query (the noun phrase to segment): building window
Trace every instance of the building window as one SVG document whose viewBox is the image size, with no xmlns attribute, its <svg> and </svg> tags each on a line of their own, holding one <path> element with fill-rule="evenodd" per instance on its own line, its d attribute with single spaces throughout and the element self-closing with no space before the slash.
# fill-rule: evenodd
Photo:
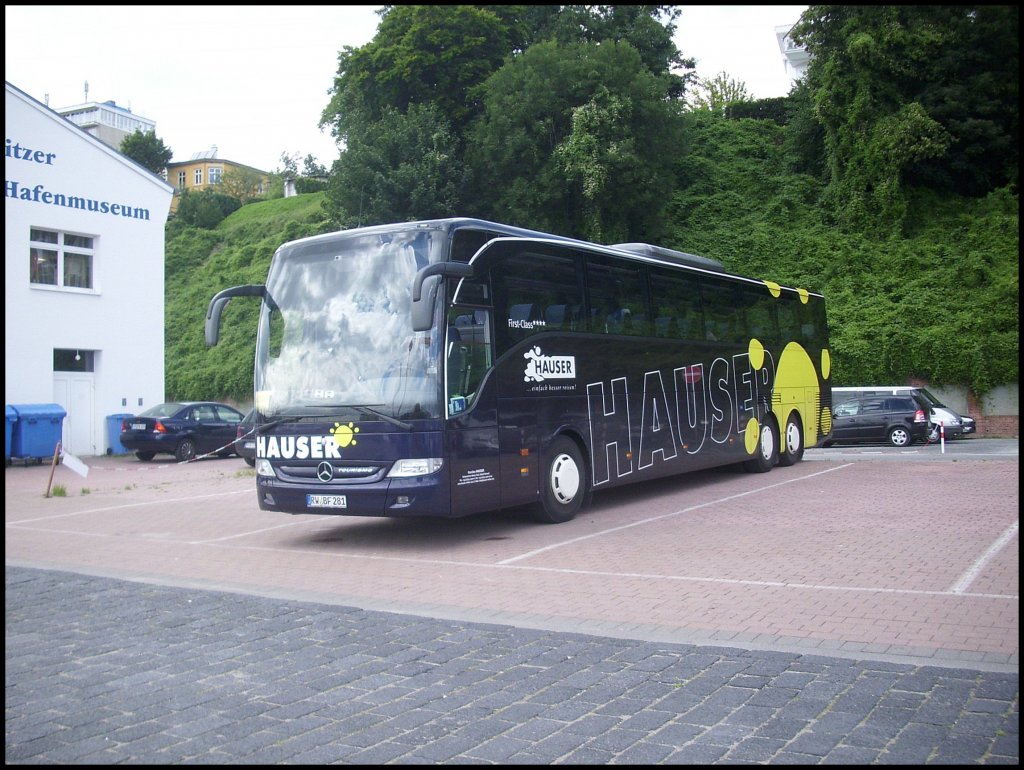
<svg viewBox="0 0 1024 770">
<path fill-rule="evenodd" d="M 78 349 L 53 349 L 53 370 L 71 372 L 95 372 L 95 360 L 94 351 Z"/>
<path fill-rule="evenodd" d="M 209 170 L 209 184 L 213 185 L 220 184 L 222 175 L 222 169 L 219 167 L 210 167 Z"/>
<path fill-rule="evenodd" d="M 203 183 L 203 168 L 197 168 L 194 172 L 194 186 L 201 186 Z"/>
<path fill-rule="evenodd" d="M 183 169 L 178 172 L 178 188 L 184 190 L 186 186 L 186 173 Z"/>
<path fill-rule="evenodd" d="M 61 288 L 94 289 L 93 265 L 94 255 L 94 237 L 64 232 L 32 228 L 30 232 L 30 283 L 40 285 L 46 285 Z"/>
</svg>

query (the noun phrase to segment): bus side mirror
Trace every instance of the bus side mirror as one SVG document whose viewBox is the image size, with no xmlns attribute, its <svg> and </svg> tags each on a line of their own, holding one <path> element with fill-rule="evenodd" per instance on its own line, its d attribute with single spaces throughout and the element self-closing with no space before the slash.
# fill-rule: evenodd
<svg viewBox="0 0 1024 770">
<path fill-rule="evenodd" d="M 435 305 L 438 288 L 441 284 L 440 277 L 472 278 L 474 271 L 469 264 L 458 262 L 443 262 L 428 265 L 417 272 L 413 280 L 412 291 L 411 322 L 413 332 L 426 331 L 432 328 L 433 322 L 433 312 Z M 427 285 L 424 293 L 424 284 Z"/>
<path fill-rule="evenodd" d="M 224 308 L 231 298 L 237 296 L 253 296 L 265 298 L 266 294 L 265 285 L 245 285 L 233 287 L 223 290 L 215 295 L 209 304 L 205 324 L 205 338 L 207 346 L 213 346 L 218 343 L 219 337 L 220 320 Z"/>
</svg>

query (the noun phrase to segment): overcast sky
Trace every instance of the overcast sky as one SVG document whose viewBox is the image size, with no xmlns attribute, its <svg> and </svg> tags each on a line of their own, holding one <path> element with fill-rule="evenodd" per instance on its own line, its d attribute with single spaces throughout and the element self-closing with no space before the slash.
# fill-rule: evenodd
<svg viewBox="0 0 1024 770">
<path fill-rule="evenodd" d="M 369 42 L 376 33 L 379 6 L 326 5 L 322 6 L 48 6 L 6 5 L 5 10 L 5 80 L 55 110 L 89 101 L 110 101 L 156 123 L 156 134 L 173 152 L 173 161 L 182 161 L 216 144 L 219 157 L 268 171 L 280 169 L 282 153 L 314 156 L 328 168 L 339 153 L 331 136 L 317 127 L 337 68 L 337 53 L 346 45 L 357 47 Z M 796 22 L 806 6 L 682 6 L 675 39 L 684 56 L 697 58 L 697 74 L 708 79 L 722 71 L 744 84 L 755 99 L 786 95 L 790 87 L 773 28 Z"/>
</svg>

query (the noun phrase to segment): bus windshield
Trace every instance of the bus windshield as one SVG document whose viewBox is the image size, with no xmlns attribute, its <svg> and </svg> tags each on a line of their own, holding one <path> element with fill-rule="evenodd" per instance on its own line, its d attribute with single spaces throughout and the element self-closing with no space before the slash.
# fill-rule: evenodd
<svg viewBox="0 0 1024 770">
<path fill-rule="evenodd" d="M 412 332 L 410 317 L 412 279 L 418 269 L 443 257 L 444 234 L 420 227 L 327 236 L 284 245 L 274 257 L 267 279 L 267 298 L 261 311 L 254 376 L 257 404 L 264 417 L 297 416 L 346 418 L 346 407 L 364 419 L 368 413 L 399 420 L 437 418 L 440 413 L 439 341 L 437 332 Z"/>
</svg>

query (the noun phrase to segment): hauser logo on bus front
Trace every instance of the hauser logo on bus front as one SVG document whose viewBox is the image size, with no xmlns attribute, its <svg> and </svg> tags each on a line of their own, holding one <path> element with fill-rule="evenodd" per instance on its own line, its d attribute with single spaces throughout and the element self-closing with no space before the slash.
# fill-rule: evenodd
<svg viewBox="0 0 1024 770">
<path fill-rule="evenodd" d="M 543 354 L 539 346 L 535 346 L 524 354 L 527 362 L 524 374 L 524 382 L 541 382 L 552 379 L 576 379 L 575 356 L 548 356 Z"/>
</svg>

